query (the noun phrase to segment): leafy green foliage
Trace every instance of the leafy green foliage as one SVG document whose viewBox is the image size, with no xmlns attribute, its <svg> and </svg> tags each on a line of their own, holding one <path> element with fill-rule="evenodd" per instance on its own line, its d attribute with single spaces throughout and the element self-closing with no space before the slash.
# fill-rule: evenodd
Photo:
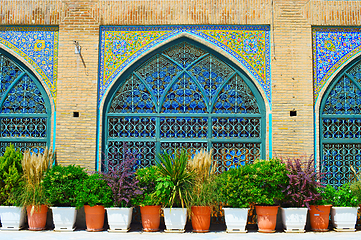
<svg viewBox="0 0 361 240">
<path fill-rule="evenodd" d="M 171 184 L 169 179 L 161 178 L 160 173 L 155 165 L 150 167 L 138 169 L 136 173 L 136 177 L 139 182 L 138 183 L 139 188 L 143 191 L 143 195 L 138 195 L 134 200 L 134 204 L 139 206 L 154 205 L 158 205 L 164 203 L 164 198 L 168 196 L 163 194 L 169 193 L 169 186 L 166 184 Z M 163 186 L 157 182 L 163 182 Z M 158 184 L 158 189 L 156 189 L 156 184 Z"/>
<path fill-rule="evenodd" d="M 333 186 L 329 185 L 328 185 L 324 188 L 319 188 L 319 191 L 321 196 L 321 200 L 315 202 L 317 206 L 318 205 L 327 205 L 331 204 L 336 207 L 357 207 L 359 203 L 358 199 L 355 192 L 352 191 L 349 183 L 346 183 L 340 187 L 336 190 Z"/>
<path fill-rule="evenodd" d="M 75 190 L 77 186 L 82 184 L 84 180 L 88 178 L 88 176 L 84 169 L 79 166 L 72 165 L 66 166 L 59 165 L 47 170 L 44 175 L 42 184 L 44 188 L 44 193 L 50 205 L 63 207 L 64 206 L 71 207 L 69 206 L 76 207 L 76 195 L 79 193 Z"/>
<path fill-rule="evenodd" d="M 76 208 L 80 208 L 84 205 L 88 205 L 93 206 L 98 205 L 102 205 L 105 207 L 110 207 L 113 202 L 112 197 L 112 193 L 111 189 L 98 173 L 94 173 L 84 180 L 83 183 L 78 185 L 75 191 L 79 193 L 76 197 Z"/>
<path fill-rule="evenodd" d="M 282 190 L 282 186 L 288 183 L 287 173 L 285 164 L 278 159 L 272 159 L 268 160 L 258 160 L 252 164 L 248 164 L 242 167 L 247 168 L 251 168 L 245 170 L 249 173 L 245 177 L 249 182 L 249 186 L 251 198 L 253 203 L 260 205 L 273 205 L 284 199 L 285 195 Z"/>
<path fill-rule="evenodd" d="M 156 190 L 156 194 L 159 195 L 162 191 L 168 199 L 164 199 L 163 204 L 164 202 L 165 207 L 185 207 L 187 204 L 187 197 L 190 193 L 192 186 L 194 182 L 195 173 L 192 171 L 187 169 L 188 158 L 188 154 L 186 150 L 182 149 L 181 151 L 176 151 L 172 154 L 165 152 L 159 155 L 156 161 L 156 165 L 159 172 L 162 177 L 157 179 Z"/>
<path fill-rule="evenodd" d="M 251 168 L 247 167 L 237 167 L 239 168 L 229 170 L 220 174 L 216 180 L 218 184 L 217 192 L 219 195 L 220 200 L 224 205 L 236 208 L 244 208 L 249 207 L 250 203 L 252 202 L 251 191 L 250 187 L 249 176 Z"/>
<path fill-rule="evenodd" d="M 4 155 L 0 159 L 0 205 L 19 205 L 19 203 L 15 197 L 15 192 L 18 191 L 22 183 L 21 182 L 22 174 L 23 172 L 21 163 L 23 156 L 20 150 L 15 151 L 14 145 L 11 144 L 10 146 L 6 148 Z"/>
<path fill-rule="evenodd" d="M 361 171 L 357 168 L 355 169 L 352 165 L 350 168 L 354 175 L 354 180 L 350 186 L 350 188 L 355 196 L 357 197 L 359 204 L 361 204 Z"/>
<path fill-rule="evenodd" d="M 356 196 L 358 200 L 358 204 L 361 204 L 361 181 L 357 181 L 353 182 L 350 186 L 350 188 L 355 196 Z"/>
</svg>

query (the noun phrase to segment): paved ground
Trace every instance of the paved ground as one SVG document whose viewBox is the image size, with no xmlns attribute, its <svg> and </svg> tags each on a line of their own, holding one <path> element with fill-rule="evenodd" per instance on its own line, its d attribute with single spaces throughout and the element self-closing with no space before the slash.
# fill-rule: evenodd
<svg viewBox="0 0 361 240">
<path fill-rule="evenodd" d="M 156 233 L 143 233 L 139 232 L 119 233 L 97 232 L 76 231 L 74 232 L 59 232 L 47 231 L 35 232 L 24 230 L 15 232 L 9 231 L 0 231 L 0 240 L 6 240 L 10 239 L 19 240 L 63 240 L 72 239 L 77 240 L 81 239 L 112 240 L 117 239 L 136 240 L 140 239 L 141 240 L 145 239 L 154 240 L 172 240 L 185 239 L 189 240 L 216 239 L 225 239 L 229 240 L 236 239 L 254 239 L 281 240 L 290 239 L 294 240 L 303 239 L 314 239 L 341 240 L 345 239 L 350 240 L 361 240 L 361 231 L 346 233 L 340 233 L 332 231 L 325 233 L 318 233 L 308 232 L 300 234 L 301 233 L 283 233 L 279 232 L 270 234 L 259 233 L 254 231 L 245 234 L 237 233 L 230 234 L 223 231 L 206 233 L 194 233 L 188 232 L 180 234 L 181 233 L 166 233 L 162 232 Z"/>
</svg>

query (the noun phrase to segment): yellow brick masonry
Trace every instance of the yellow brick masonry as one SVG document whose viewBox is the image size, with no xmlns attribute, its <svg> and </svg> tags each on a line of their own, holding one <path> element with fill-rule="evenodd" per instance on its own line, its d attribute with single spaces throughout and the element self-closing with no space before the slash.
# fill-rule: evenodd
<svg viewBox="0 0 361 240">
<path fill-rule="evenodd" d="M 258 24 L 271 25 L 271 39 L 272 103 L 273 125 L 272 129 L 273 155 L 288 156 L 309 155 L 313 153 L 314 145 L 312 65 L 312 26 L 360 26 L 361 12 L 361 2 L 355 1 L 267 0 L 73 0 L 0 0 L 0 25 L 59 25 L 59 77 L 58 81 L 56 147 L 58 161 L 63 164 L 76 163 L 94 170 L 96 153 L 96 122 L 99 26 L 104 25 L 160 25 L 183 24 Z M 78 41 L 82 48 L 81 52 L 86 64 L 85 69 L 79 55 L 75 54 L 73 41 Z M 296 117 L 290 117 L 289 111 L 294 109 L 298 112 Z M 79 119 L 72 116 L 76 110 L 80 113 Z"/>
</svg>

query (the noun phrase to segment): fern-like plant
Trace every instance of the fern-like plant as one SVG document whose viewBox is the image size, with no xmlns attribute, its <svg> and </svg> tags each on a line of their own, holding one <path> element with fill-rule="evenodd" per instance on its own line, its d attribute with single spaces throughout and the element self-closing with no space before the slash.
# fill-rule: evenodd
<svg viewBox="0 0 361 240">
<path fill-rule="evenodd" d="M 20 150 L 15 150 L 14 144 L 10 144 L 10 146 L 6 148 L 4 155 L 0 157 L 0 205 L 19 205 L 18 200 L 14 197 L 14 193 L 19 190 L 21 184 L 21 180 L 23 171 L 22 169 L 21 162 L 23 158 L 23 155 Z"/>
</svg>

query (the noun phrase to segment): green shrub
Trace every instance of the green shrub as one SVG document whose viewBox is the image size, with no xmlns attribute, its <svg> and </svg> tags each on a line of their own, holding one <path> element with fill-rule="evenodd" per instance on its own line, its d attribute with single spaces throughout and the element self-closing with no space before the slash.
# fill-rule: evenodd
<svg viewBox="0 0 361 240">
<path fill-rule="evenodd" d="M 101 178 L 100 174 L 94 173 L 87 178 L 80 184 L 76 188 L 77 195 L 76 198 L 76 208 L 80 208 L 85 205 L 95 206 L 96 205 L 101 205 L 105 207 L 109 207 L 113 204 L 111 188 L 107 185 L 106 181 Z"/>
<path fill-rule="evenodd" d="M 357 181 L 353 182 L 350 186 L 350 190 L 351 189 L 353 193 L 356 197 L 358 200 L 358 204 L 361 204 L 361 181 Z"/>
<path fill-rule="evenodd" d="M 162 177 L 156 166 L 151 166 L 153 167 L 141 168 L 136 171 L 136 177 L 138 181 L 139 188 L 143 191 L 143 195 L 138 195 L 134 200 L 134 204 L 139 206 L 154 205 L 158 205 L 164 203 L 168 197 L 170 193 L 170 183 L 171 185 L 170 179 Z M 155 188 L 158 183 L 158 189 Z"/>
<path fill-rule="evenodd" d="M 315 202 L 316 205 L 330 205 L 330 204 L 336 207 L 357 207 L 359 203 L 356 193 L 351 190 L 350 185 L 349 183 L 346 183 L 340 187 L 336 190 L 333 186 L 329 185 L 328 185 L 324 188 L 319 188 L 321 198 L 322 199 Z"/>
<path fill-rule="evenodd" d="M 63 166 L 59 165 L 47 170 L 44 175 L 42 184 L 44 188 L 44 194 L 47 199 L 49 204 L 53 206 L 70 207 L 76 207 L 76 195 L 79 193 L 75 190 L 77 186 L 82 184 L 83 182 L 88 176 L 84 169 L 79 166 L 71 165 L 67 166 Z"/>
<path fill-rule="evenodd" d="M 247 208 L 253 200 L 251 196 L 251 192 L 249 180 L 249 175 L 251 168 L 247 167 L 237 167 L 239 168 L 229 170 L 220 174 L 216 180 L 218 184 L 217 192 L 219 195 L 220 200 L 224 206 L 227 206 L 237 208 Z"/>
<path fill-rule="evenodd" d="M 6 150 L 4 154 L 0 159 L 0 205 L 19 205 L 19 203 L 13 194 L 19 189 L 22 184 L 21 180 L 23 172 L 21 162 L 23 158 L 23 155 L 20 150 L 15 151 L 14 145 L 11 144 Z"/>
<path fill-rule="evenodd" d="M 250 194 L 253 203 L 260 205 L 273 205 L 278 204 L 284 199 L 285 195 L 282 190 L 282 186 L 288 184 L 288 180 L 286 168 L 285 164 L 278 159 L 272 159 L 268 160 L 260 160 L 256 161 L 252 164 L 248 164 L 243 167 L 246 168 L 251 168 L 244 170 L 248 173 L 245 176 L 249 184 Z"/>
</svg>

